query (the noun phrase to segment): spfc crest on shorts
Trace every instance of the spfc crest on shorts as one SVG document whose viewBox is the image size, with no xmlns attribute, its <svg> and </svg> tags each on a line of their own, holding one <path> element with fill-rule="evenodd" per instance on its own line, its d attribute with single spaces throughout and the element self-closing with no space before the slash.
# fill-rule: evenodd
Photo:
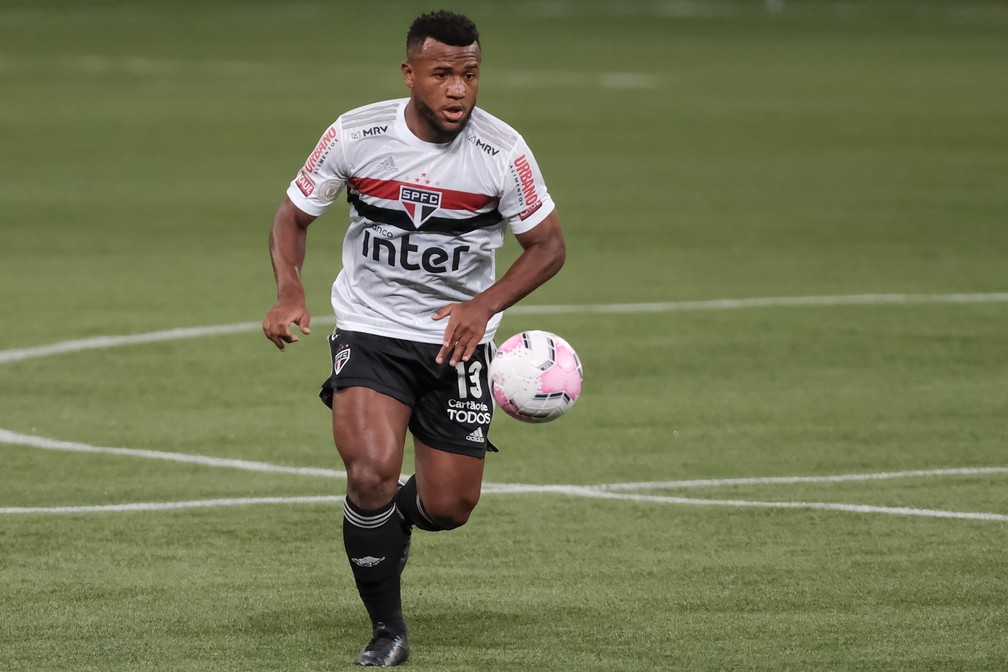
<svg viewBox="0 0 1008 672">
<path fill-rule="evenodd" d="M 334 355 L 334 364 L 333 369 L 335 374 L 338 375 L 345 366 L 349 360 L 351 355 L 351 349 L 347 347 Z"/>
<path fill-rule="evenodd" d="M 420 228 L 440 207 L 441 197 L 441 192 L 433 190 L 420 188 L 407 185 L 400 185 L 399 199 L 410 216 L 416 228 Z"/>
</svg>

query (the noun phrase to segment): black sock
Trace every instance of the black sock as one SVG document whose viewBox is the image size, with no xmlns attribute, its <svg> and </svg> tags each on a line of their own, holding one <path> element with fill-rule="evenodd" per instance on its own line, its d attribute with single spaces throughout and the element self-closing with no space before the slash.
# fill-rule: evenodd
<svg viewBox="0 0 1008 672">
<path fill-rule="evenodd" d="M 407 522 L 423 530 L 430 531 L 441 531 L 449 528 L 438 524 L 429 517 L 424 509 L 417 491 L 416 478 L 414 474 L 399 490 L 395 499 L 396 507 Z"/>
<path fill-rule="evenodd" d="M 345 498 L 343 528 L 344 545 L 358 591 L 372 621 L 372 626 L 383 623 L 396 633 L 406 632 L 401 603 L 400 561 L 408 540 L 393 500 L 383 507 L 375 510 L 363 510 Z"/>
</svg>

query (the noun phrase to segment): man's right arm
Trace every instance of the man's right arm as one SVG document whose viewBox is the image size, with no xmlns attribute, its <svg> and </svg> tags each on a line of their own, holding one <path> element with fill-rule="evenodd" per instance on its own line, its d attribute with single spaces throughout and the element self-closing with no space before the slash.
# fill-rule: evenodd
<svg viewBox="0 0 1008 672">
<path fill-rule="evenodd" d="M 269 237 L 269 248 L 277 289 L 277 302 L 268 312 L 262 324 L 265 336 L 281 350 L 285 349 L 285 344 L 297 342 L 299 338 L 291 332 L 290 325 L 296 323 L 303 334 L 310 334 L 310 315 L 306 306 L 304 289 L 301 280 L 301 272 L 305 257 L 307 228 L 316 217 L 299 210 L 286 195 L 275 213 Z"/>
</svg>

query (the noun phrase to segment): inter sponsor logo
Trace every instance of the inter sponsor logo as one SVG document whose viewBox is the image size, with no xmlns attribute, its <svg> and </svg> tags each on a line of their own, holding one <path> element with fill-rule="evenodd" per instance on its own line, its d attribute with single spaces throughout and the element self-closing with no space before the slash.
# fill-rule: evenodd
<svg viewBox="0 0 1008 672">
<path fill-rule="evenodd" d="M 304 166 L 306 173 L 311 173 L 317 165 L 319 161 L 326 153 L 331 145 L 337 139 L 337 130 L 335 126 L 331 126 L 322 137 L 314 150 L 308 158 Z"/>
<path fill-rule="evenodd" d="M 410 216 L 417 229 L 432 216 L 441 205 L 441 191 L 419 188 L 401 184 L 399 192 L 399 199 Z"/>
<path fill-rule="evenodd" d="M 379 231 L 372 235 L 372 230 L 364 230 L 361 253 L 376 262 L 384 261 L 390 267 L 399 267 L 411 271 L 422 270 L 432 274 L 441 274 L 460 269 L 463 254 L 471 248 L 467 245 L 457 246 L 447 249 L 435 246 L 421 250 L 419 246 L 412 243 L 409 235 L 405 235 L 400 238 L 384 238 Z"/>
<path fill-rule="evenodd" d="M 542 204 L 536 191 L 535 178 L 531 166 L 524 154 L 515 160 L 512 168 L 518 183 L 525 209 L 518 215 L 521 220 L 526 219 L 539 209 Z"/>
</svg>

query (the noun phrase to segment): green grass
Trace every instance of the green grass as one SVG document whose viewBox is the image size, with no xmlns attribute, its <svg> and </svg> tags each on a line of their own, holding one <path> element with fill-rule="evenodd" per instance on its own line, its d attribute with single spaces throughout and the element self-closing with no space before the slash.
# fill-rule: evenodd
<svg viewBox="0 0 1008 672">
<path fill-rule="evenodd" d="M 463 2 L 454 4 L 480 23 L 485 53 L 481 104 L 523 131 L 546 174 L 568 236 L 569 264 L 528 305 L 636 303 L 767 297 L 1004 292 L 1008 279 L 1008 8 L 997 2 L 788 2 L 775 14 L 762 2 Z M 416 2 L 326 3 L 0 0 L 0 351 L 97 336 L 259 321 L 274 298 L 265 234 L 286 184 L 328 123 L 347 108 L 406 93 L 397 73 L 406 25 L 427 6 Z M 1008 664 L 1007 522 L 673 502 L 660 498 L 829 503 L 1008 515 L 1008 473 L 980 473 L 841 482 L 745 483 L 633 490 L 640 501 L 487 491 L 469 524 L 453 533 L 416 536 L 404 593 L 415 653 L 407 667 L 419 670 L 1003 670 Z M 568 418 L 542 427 L 496 419 L 486 479 L 491 484 L 573 485 L 1008 467 L 1008 303 L 758 306 L 731 310 L 509 314 L 501 332 L 547 328 L 573 341 L 586 366 L 585 393 Z M 368 628 L 341 549 L 339 504 L 302 502 L 135 512 L 0 513 L 0 670 L 327 670 L 348 668 Z M 83 444 L 339 469 L 326 412 L 315 396 L 327 362 L 328 288 L 337 270 L 345 204 L 312 225 L 305 275 L 315 332 L 281 356 L 256 331 L 94 350 L 0 364 L 0 429 Z M 343 480 L 0 444 L 0 509 L 343 494 Z"/>
</svg>

